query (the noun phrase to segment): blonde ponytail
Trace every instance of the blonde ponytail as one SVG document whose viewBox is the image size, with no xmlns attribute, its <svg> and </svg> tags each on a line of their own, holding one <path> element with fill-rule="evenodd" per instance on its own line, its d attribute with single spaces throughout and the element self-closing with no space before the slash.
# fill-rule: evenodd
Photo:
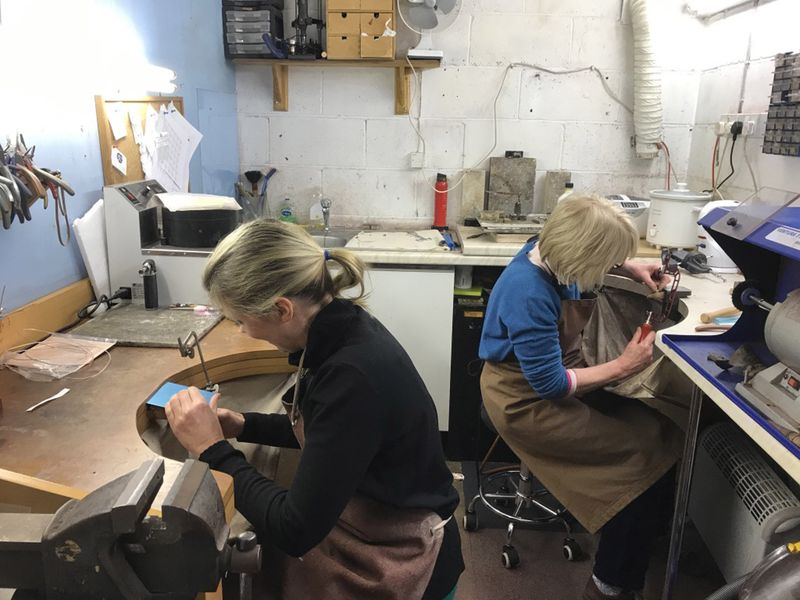
<svg viewBox="0 0 800 600">
<path fill-rule="evenodd" d="M 302 227 L 286 223 L 260 219 L 242 225 L 220 242 L 208 260 L 203 275 L 203 284 L 213 302 L 227 312 L 242 315 L 264 316 L 271 311 L 277 297 L 301 298 L 311 302 L 320 302 L 328 295 L 338 297 L 347 289 L 359 286 L 359 294 L 349 298 L 357 302 L 364 298 L 364 262 L 353 253 L 343 249 L 323 250 Z M 340 266 L 342 270 L 333 275 L 327 263 L 329 258 Z"/>
</svg>

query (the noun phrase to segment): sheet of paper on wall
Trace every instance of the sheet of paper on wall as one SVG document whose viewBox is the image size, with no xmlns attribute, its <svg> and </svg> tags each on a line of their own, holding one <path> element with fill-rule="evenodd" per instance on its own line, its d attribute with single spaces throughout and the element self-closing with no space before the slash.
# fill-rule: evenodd
<svg viewBox="0 0 800 600">
<path fill-rule="evenodd" d="M 202 138 L 202 134 L 197 130 L 170 104 L 168 108 L 163 106 L 157 120 L 157 133 L 153 166 L 153 176 L 169 191 L 188 191 L 189 177 L 189 163 Z"/>
<path fill-rule="evenodd" d="M 142 144 L 144 138 L 144 134 L 141 117 L 137 110 L 134 108 L 129 108 L 129 115 L 131 126 L 132 131 L 135 143 Z"/>
<path fill-rule="evenodd" d="M 154 171 L 154 163 L 156 151 L 156 140 L 158 136 L 158 127 L 159 113 L 149 104 L 146 109 L 144 129 L 142 141 L 139 145 L 140 151 L 140 157 L 143 171 L 146 179 L 156 179 Z"/>
<path fill-rule="evenodd" d="M 125 155 L 120 151 L 118 147 L 114 146 L 111 152 L 111 158 L 112 166 L 123 175 L 127 175 L 127 159 Z"/>
<path fill-rule="evenodd" d="M 107 115 L 114 139 L 114 142 L 127 136 L 127 126 L 128 114 L 123 104 L 121 103 L 112 103 L 107 105 Z"/>
</svg>

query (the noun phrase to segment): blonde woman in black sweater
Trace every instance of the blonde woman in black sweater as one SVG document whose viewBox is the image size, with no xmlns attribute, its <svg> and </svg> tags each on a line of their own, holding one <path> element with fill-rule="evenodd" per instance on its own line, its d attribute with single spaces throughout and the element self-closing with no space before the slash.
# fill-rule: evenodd
<svg viewBox="0 0 800 600">
<path fill-rule="evenodd" d="M 463 566 L 458 531 L 451 517 L 459 501 L 444 459 L 433 401 L 406 352 L 389 332 L 362 307 L 364 263 L 345 249 L 323 250 L 298 226 L 258 219 L 240 227 L 221 242 L 208 261 L 203 280 L 213 302 L 249 336 L 267 341 L 288 353 L 290 362 L 298 366 L 298 382 L 287 395 L 287 414 L 238 413 L 217 407 L 217 398 L 207 405 L 194 388 L 174 396 L 165 409 L 178 441 L 213 468 L 233 475 L 236 507 L 254 527 L 262 544 L 271 544 L 287 555 L 280 574 L 283 599 L 451 599 Z M 292 486 L 287 490 L 259 473 L 224 438 L 282 447 L 302 447 L 302 456 Z M 343 290 L 358 289 L 355 299 L 343 299 Z"/>
</svg>

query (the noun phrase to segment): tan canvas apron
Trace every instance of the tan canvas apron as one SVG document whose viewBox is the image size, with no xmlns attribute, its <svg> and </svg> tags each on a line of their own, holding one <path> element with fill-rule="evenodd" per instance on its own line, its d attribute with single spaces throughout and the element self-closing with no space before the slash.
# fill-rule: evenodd
<svg viewBox="0 0 800 600">
<path fill-rule="evenodd" d="M 589 531 L 594 533 L 630 502 L 665 474 L 676 463 L 682 444 L 682 433 L 669 419 L 637 400 L 620 397 L 597 401 L 575 397 L 553 401 L 539 398 L 529 384 L 517 362 L 496 363 L 486 362 L 481 377 L 481 391 L 486 410 L 503 439 L 541 482 L 572 514 Z M 585 367 L 581 349 L 582 332 L 592 313 L 595 300 L 561 300 L 561 315 L 558 326 L 563 364 L 568 368 Z"/>
<path fill-rule="evenodd" d="M 414 600 L 422 597 L 430 581 L 443 539 L 445 521 L 436 513 L 423 509 L 398 509 L 356 494 L 348 503 L 333 529 L 320 544 L 299 559 L 290 557 L 286 561 L 282 581 L 281 599 L 286 600 L 360 600 L 364 599 L 391 600 Z M 303 418 L 298 406 L 299 383 L 295 384 L 294 403 L 287 408 L 296 437 L 302 449 L 304 445 Z"/>
</svg>

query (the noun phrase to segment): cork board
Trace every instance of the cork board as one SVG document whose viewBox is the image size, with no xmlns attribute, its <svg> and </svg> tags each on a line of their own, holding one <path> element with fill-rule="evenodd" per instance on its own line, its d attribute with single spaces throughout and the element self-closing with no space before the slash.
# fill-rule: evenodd
<svg viewBox="0 0 800 600">
<path fill-rule="evenodd" d="M 180 113 L 184 114 L 183 98 L 178 96 L 150 96 L 133 99 L 106 99 L 99 95 L 95 97 L 98 132 L 100 144 L 104 185 L 110 185 L 145 179 L 140 158 L 139 147 L 134 138 L 129 118 L 124 119 L 126 130 L 125 137 L 115 141 L 108 118 L 109 105 L 121 103 L 126 110 L 133 109 L 139 116 L 143 128 L 147 107 L 152 106 L 157 112 L 161 105 L 168 105 L 171 101 Z M 112 166 L 111 152 L 114 145 L 125 155 L 127 162 L 127 173 L 124 175 Z"/>
</svg>

